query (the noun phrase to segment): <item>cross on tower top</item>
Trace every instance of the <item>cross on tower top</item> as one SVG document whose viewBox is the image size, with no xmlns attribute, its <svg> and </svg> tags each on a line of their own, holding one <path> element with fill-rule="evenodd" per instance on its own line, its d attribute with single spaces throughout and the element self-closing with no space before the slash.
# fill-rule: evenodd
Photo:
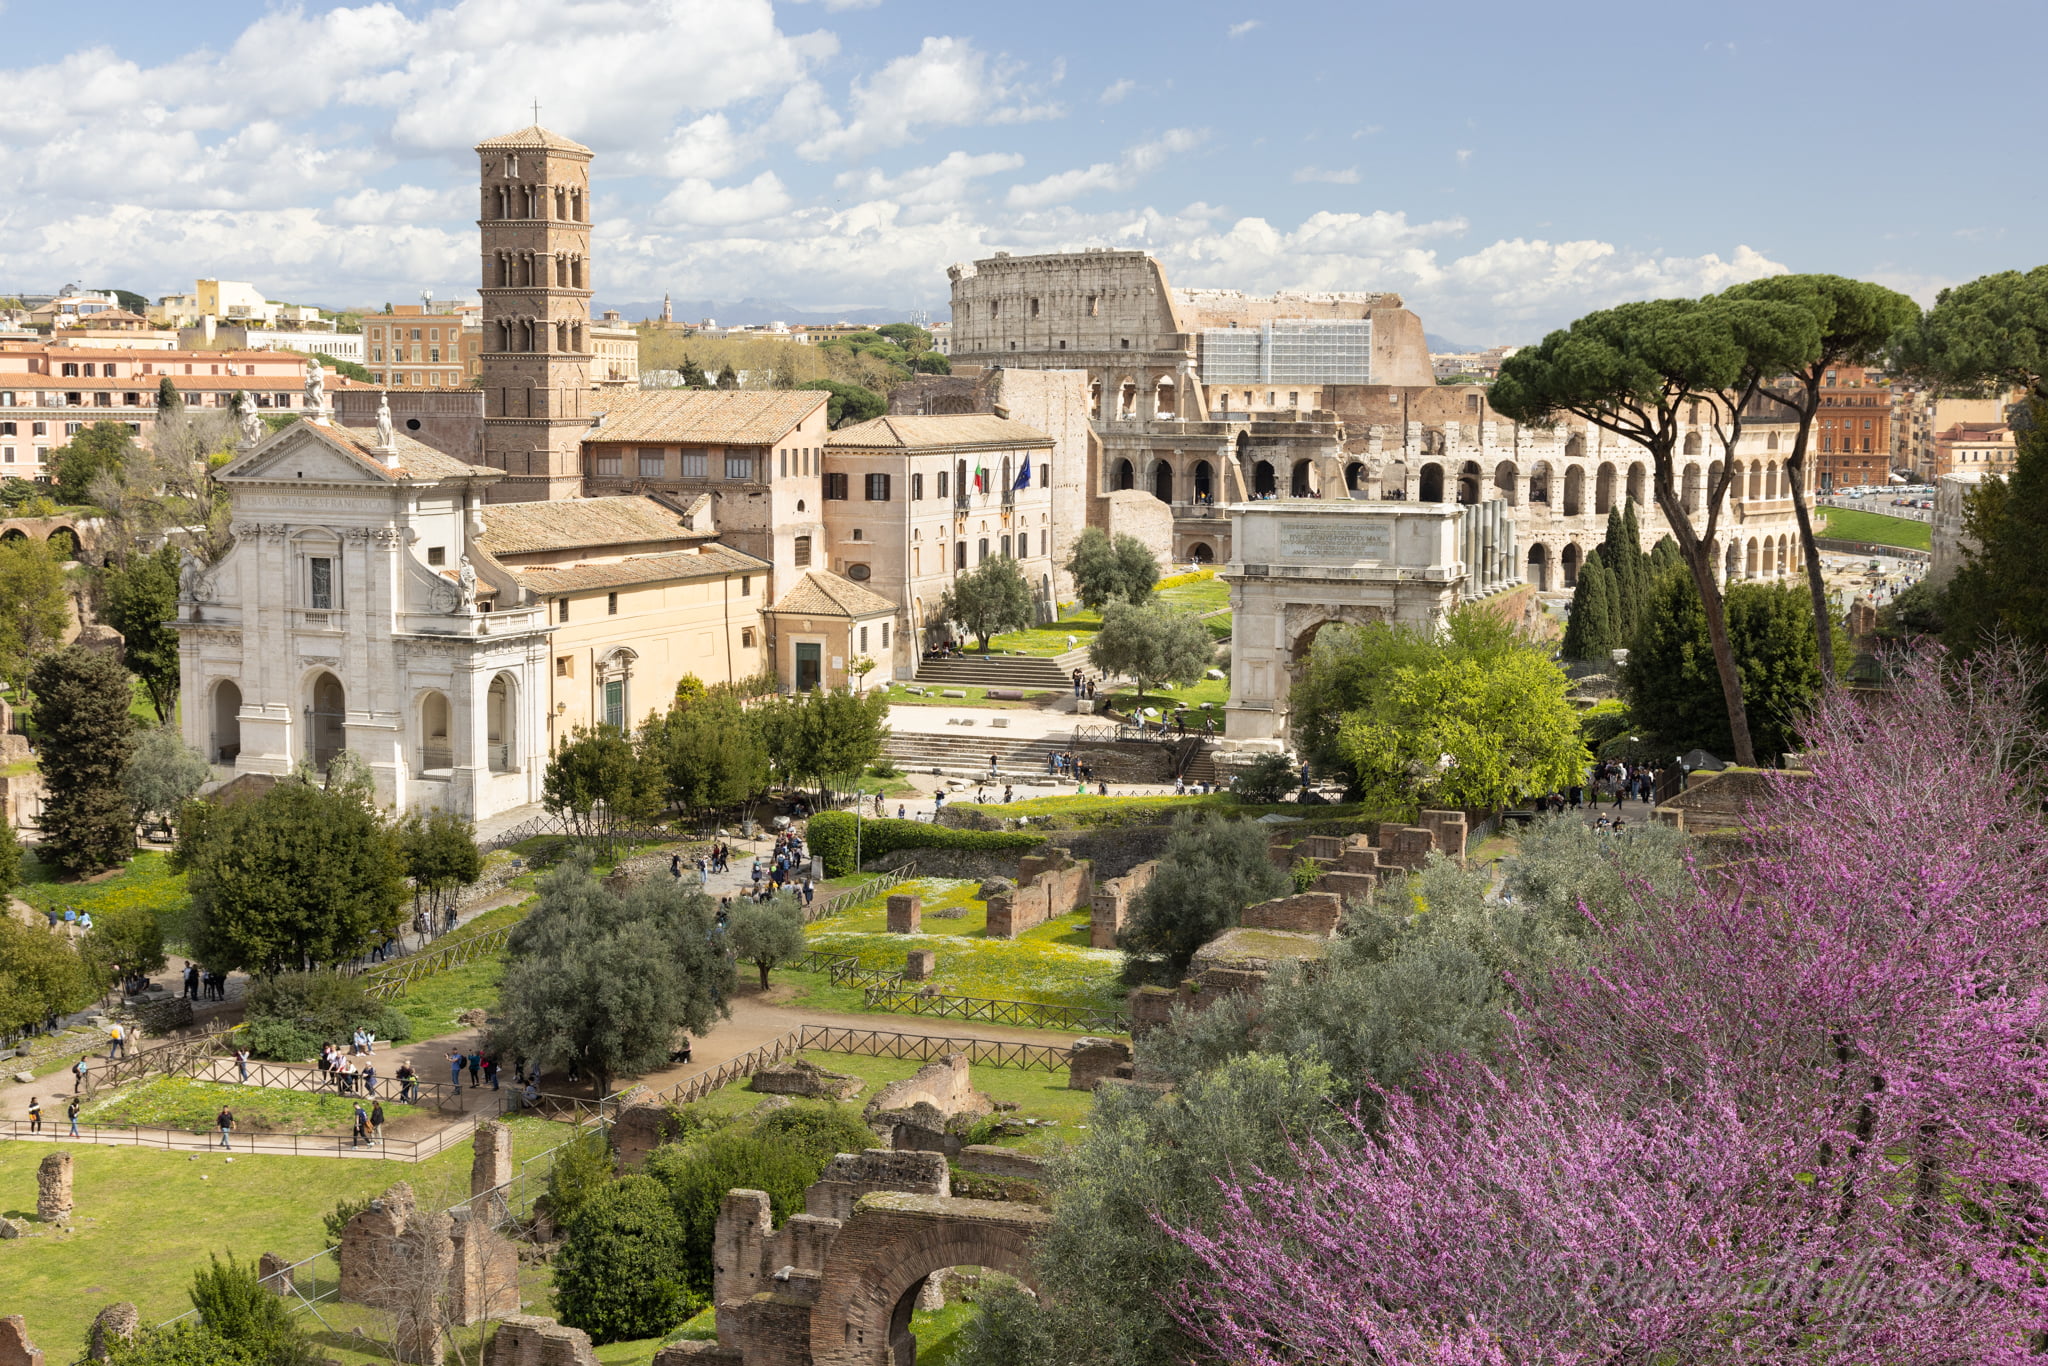
<svg viewBox="0 0 2048 1366">
<path fill-rule="evenodd" d="M 533 102 L 533 121 L 536 127 L 539 123 L 539 117 L 540 105 L 537 100 Z"/>
</svg>

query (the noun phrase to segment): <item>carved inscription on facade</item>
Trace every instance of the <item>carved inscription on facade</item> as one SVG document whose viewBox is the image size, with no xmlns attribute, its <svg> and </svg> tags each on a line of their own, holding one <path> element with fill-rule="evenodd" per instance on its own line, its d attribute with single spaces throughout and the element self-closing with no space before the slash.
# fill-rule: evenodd
<svg viewBox="0 0 2048 1366">
<path fill-rule="evenodd" d="M 1391 527 L 1377 522 L 1356 525 L 1333 524 L 1284 525 L 1280 528 L 1281 552 L 1285 558 L 1299 560 L 1336 561 L 1386 560 L 1391 557 Z"/>
</svg>

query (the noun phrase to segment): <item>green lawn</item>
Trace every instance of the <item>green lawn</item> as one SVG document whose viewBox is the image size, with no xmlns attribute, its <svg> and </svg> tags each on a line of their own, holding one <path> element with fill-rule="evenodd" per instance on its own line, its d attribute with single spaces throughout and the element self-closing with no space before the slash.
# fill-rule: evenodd
<svg viewBox="0 0 2048 1366">
<path fill-rule="evenodd" d="M 1067 609 L 1055 623 L 1046 626 L 1001 634 L 993 638 L 990 643 L 994 651 L 1044 656 L 1058 656 L 1074 648 L 1087 648 L 1092 633 L 1100 629 L 1101 622 L 1100 613 L 1077 606 Z M 1072 635 L 1077 643 L 1069 645 L 1067 637 Z"/>
<path fill-rule="evenodd" d="M 1076 1127 L 1085 1126 L 1093 1093 L 1072 1090 L 1067 1087 L 1067 1073 L 977 1065 L 971 1071 L 972 1085 L 996 1101 L 1017 1104 L 1017 1117 L 1054 1121 L 1044 1131 L 995 1140 L 1001 1145 L 1036 1150 L 1049 1146 L 1060 1137 L 1071 1138 Z M 843 1105 L 856 1115 L 879 1087 L 910 1076 L 927 1064 L 917 1059 L 896 1059 L 827 1052 L 807 1052 L 800 1055 L 820 1067 L 861 1077 L 867 1084 L 861 1093 Z M 712 1114 L 730 1116 L 750 1113 L 764 1097 L 742 1083 L 726 1086 L 691 1108 Z M 971 1026 L 963 1024 L 962 1034 L 972 1033 Z"/>
<path fill-rule="evenodd" d="M 74 1144 L 74 1226 L 69 1232 L 49 1230 L 34 1221 L 37 1166 L 53 1149 L 46 1143 L 0 1143 L 0 1214 L 29 1221 L 32 1237 L 0 1243 L 0 1305 L 27 1315 L 30 1333 L 53 1362 L 71 1361 L 81 1350 L 92 1318 L 104 1304 L 121 1299 L 136 1302 L 145 1324 L 159 1323 L 190 1309 L 186 1291 L 192 1272 L 205 1265 L 208 1254 L 232 1253 L 251 1261 L 267 1250 L 295 1260 L 319 1251 L 327 1242 L 320 1218 L 342 1199 L 362 1199 L 402 1180 L 411 1182 L 424 1205 L 441 1206 L 467 1196 L 471 1150 L 466 1143 L 423 1163 L 156 1151 Z M 566 1138 L 566 1127 L 539 1120 L 514 1120 L 515 1157 L 528 1158 Z M 349 1353 L 350 1362 L 372 1359 Z"/>
<path fill-rule="evenodd" d="M 987 687 L 934 683 L 916 685 L 926 690 L 924 695 L 912 694 L 901 684 L 890 684 L 887 691 L 891 706 L 972 707 L 998 709 L 1022 709 L 1040 707 L 1046 699 L 1061 695 L 1050 691 L 1022 690 L 1022 700 L 1002 699 L 990 700 Z M 966 693 L 965 698 L 941 696 L 942 689 Z"/>
<path fill-rule="evenodd" d="M 1115 1009 L 1121 999 L 1121 953 L 1089 947 L 1090 913 L 1085 909 L 1038 926 L 1012 941 L 986 937 L 987 908 L 975 882 L 923 877 L 890 890 L 923 898 L 922 933 L 913 937 L 886 933 L 886 901 L 880 899 L 805 928 L 812 947 L 853 957 L 870 966 L 897 969 L 910 948 L 930 948 L 937 952 L 937 970 L 930 982 L 942 992 L 955 995 Z M 804 974 L 798 1003 L 821 1009 L 860 1009 L 861 993 L 854 987 L 831 988 L 823 974 Z M 966 912 L 958 919 L 944 919 L 934 913 L 950 908 Z"/>
<path fill-rule="evenodd" d="M 1230 607 L 1229 585 L 1217 579 L 1212 571 L 1206 571 L 1198 575 L 1182 575 L 1164 580 L 1157 590 L 1159 600 L 1173 607 L 1204 612 Z"/>
<path fill-rule="evenodd" d="M 238 1132 L 249 1134 L 346 1134 L 352 1128 L 355 1099 L 327 1092 L 299 1092 L 198 1081 L 181 1077 L 163 1077 L 128 1087 L 80 1112 L 81 1124 L 159 1128 L 199 1133 L 210 1132 L 224 1103 L 235 1113 Z M 412 1111 L 385 1095 L 390 1119 Z"/>
<path fill-rule="evenodd" d="M 1198 731 L 1202 703 L 1210 703 L 1210 713 L 1215 716 L 1219 735 L 1223 725 L 1223 712 L 1229 699 L 1230 687 L 1228 679 L 1218 680 L 1204 678 L 1191 685 L 1149 689 L 1141 703 L 1135 690 L 1121 690 L 1109 696 L 1108 705 L 1117 711 L 1129 715 L 1140 705 L 1158 708 L 1163 714 L 1170 717 L 1175 708 L 1185 705 L 1190 710 L 1190 731 Z"/>
<path fill-rule="evenodd" d="M 1841 539 L 1914 549 L 1927 550 L 1931 548 L 1931 523 L 1870 512 L 1829 507 L 1814 510 L 1823 523 L 1816 527 L 1816 534 Z"/>
<path fill-rule="evenodd" d="M 81 913 L 144 906 L 156 916 L 168 945 L 183 946 L 188 936 L 187 919 L 189 904 L 184 875 L 170 873 L 166 854 L 150 851 L 138 852 L 126 867 L 110 875 L 83 882 L 65 880 L 62 871 L 41 861 L 32 850 L 23 852 L 22 883 L 15 894 L 41 911 L 75 906 Z"/>
</svg>

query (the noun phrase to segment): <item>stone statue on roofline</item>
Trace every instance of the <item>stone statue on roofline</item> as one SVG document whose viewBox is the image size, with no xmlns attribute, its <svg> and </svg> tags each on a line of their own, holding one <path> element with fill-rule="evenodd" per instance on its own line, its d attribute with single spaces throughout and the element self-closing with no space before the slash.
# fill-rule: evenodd
<svg viewBox="0 0 2048 1366">
<path fill-rule="evenodd" d="M 380 451 L 389 451 L 395 448 L 394 424 L 390 408 L 388 391 L 381 395 L 376 421 L 377 447 Z"/>
<path fill-rule="evenodd" d="M 237 397 L 240 401 L 237 422 L 240 438 L 245 448 L 252 447 L 266 436 L 265 424 L 246 394 L 237 393 Z"/>
<path fill-rule="evenodd" d="M 308 356 L 304 384 L 304 405 L 311 421 L 326 423 L 329 411 L 324 385 L 324 371 L 317 357 Z"/>
</svg>

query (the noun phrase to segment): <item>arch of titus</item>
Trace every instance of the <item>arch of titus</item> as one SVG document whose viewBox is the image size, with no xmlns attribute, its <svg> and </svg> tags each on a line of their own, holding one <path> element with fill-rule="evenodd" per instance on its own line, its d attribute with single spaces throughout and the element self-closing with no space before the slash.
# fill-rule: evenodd
<svg viewBox="0 0 2048 1366">
<path fill-rule="evenodd" d="M 1465 505 L 1404 502 L 1273 500 L 1233 504 L 1225 510 L 1232 523 L 1232 558 L 1218 575 L 1230 585 L 1233 621 L 1230 698 L 1226 715 L 1225 748 L 1241 751 L 1285 750 L 1289 731 L 1287 700 L 1295 668 L 1326 624 L 1384 622 L 1433 627 L 1462 602 L 1492 596 L 1522 583 L 1514 522 L 1503 499 Z"/>
</svg>

